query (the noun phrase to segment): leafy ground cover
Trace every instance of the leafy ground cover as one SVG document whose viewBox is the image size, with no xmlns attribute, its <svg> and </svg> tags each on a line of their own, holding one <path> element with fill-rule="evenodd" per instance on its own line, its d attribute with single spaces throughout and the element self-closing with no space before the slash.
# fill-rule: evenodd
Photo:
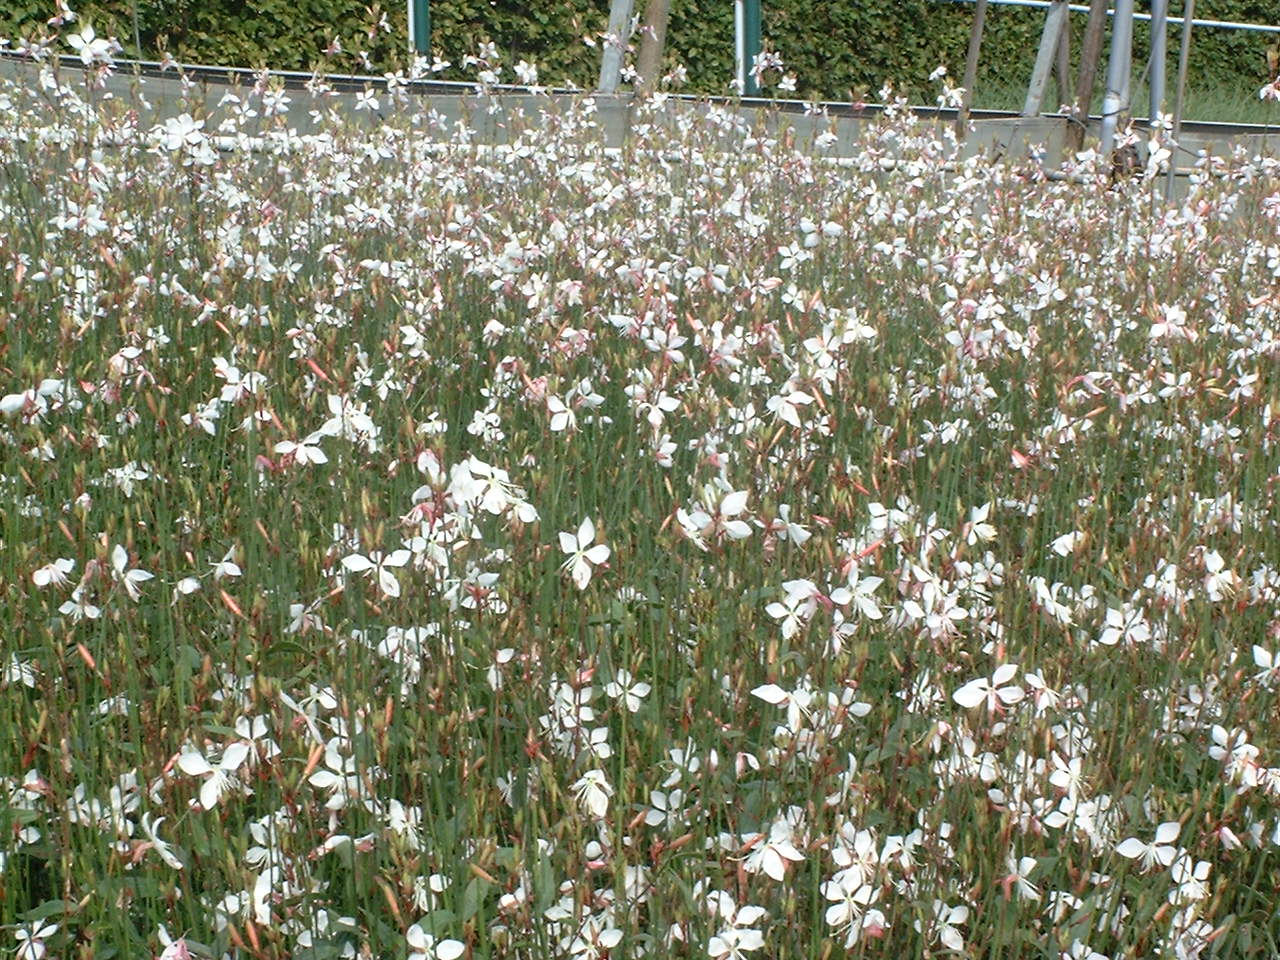
<svg viewBox="0 0 1280 960">
<path fill-rule="evenodd" d="M 1276 687 L 1280 672 L 1278 185 L 1273 161 L 1204 160 L 1184 202 L 1164 203 L 1158 164 L 1114 184 L 1110 162 L 1086 153 L 1061 180 L 1028 165 L 956 161 L 951 134 L 891 109 L 850 163 L 798 153 L 723 111 L 669 115 L 657 100 L 636 107 L 634 140 L 619 154 L 601 148 L 592 101 L 510 127 L 510 143 L 489 149 L 411 104 L 374 129 L 287 130 L 278 89 L 241 89 L 222 124 L 184 114 L 150 130 L 94 86 L 110 51 L 79 35 L 87 70 L 0 91 L 0 619 L 4 640 L 0 693 L 0 933 L 23 960 L 51 957 L 739 957 L 928 956 L 1099 958 L 1273 955 L 1280 947 L 1274 882 L 1280 822 Z"/>
</svg>

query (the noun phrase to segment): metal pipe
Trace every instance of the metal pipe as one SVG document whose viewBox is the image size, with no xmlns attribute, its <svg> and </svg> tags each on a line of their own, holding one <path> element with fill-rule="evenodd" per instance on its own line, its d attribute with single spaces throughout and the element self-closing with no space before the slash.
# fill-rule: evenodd
<svg viewBox="0 0 1280 960">
<path fill-rule="evenodd" d="M 1193 26 L 1280 34 L 1280 25 L 1258 24 L 1210 19 L 1192 19 Z M 1051 5 L 1052 0 L 987 0 L 994 5 L 1045 9 Z M 1152 21 L 1152 14 L 1134 12 L 1133 19 L 1141 21 Z M 1074 12 L 1084 12 L 1090 8 L 1085 4 L 1071 4 L 1070 9 Z M 1168 17 L 1167 22 L 1171 24 L 1183 24 L 1184 17 Z M 935 2 L 960 3 L 973 3 L 977 0 L 935 0 Z M 1108 9 L 1107 16 L 1115 16 L 1115 9 Z"/>
<path fill-rule="evenodd" d="M 624 52 L 626 48 L 634 0 L 612 0 L 606 38 L 604 40 L 598 89 L 601 94 L 615 94 L 619 86 Z"/>
<path fill-rule="evenodd" d="M 1151 7 L 1152 13 L 1149 94 L 1149 118 L 1152 125 L 1156 125 L 1165 108 L 1165 92 L 1167 43 L 1168 0 L 1152 0 Z"/>
<path fill-rule="evenodd" d="M 1188 70 L 1195 0 L 1185 0 L 1183 25 L 1181 33 L 1178 70 L 1171 135 L 1172 143 L 1177 144 L 1180 136 L 1187 74 Z M 1170 168 L 1166 185 L 1166 198 L 1172 198 L 1174 182 L 1173 164 L 1171 159 Z"/>
<path fill-rule="evenodd" d="M 409 32 L 411 48 L 415 53 L 424 56 L 430 56 L 430 17 L 429 0 L 409 0 Z"/>
<path fill-rule="evenodd" d="M 1101 141 L 1101 149 L 1104 156 L 1109 155 L 1114 148 L 1116 131 L 1121 114 L 1128 110 L 1127 96 L 1130 82 L 1132 46 L 1133 0 L 1120 0 L 1116 4 L 1105 96 L 1104 95 Z"/>
<path fill-rule="evenodd" d="M 735 0 L 734 8 L 735 18 L 735 57 L 737 89 L 743 96 L 756 97 L 760 95 L 758 78 L 753 69 L 762 50 L 762 17 L 761 0 Z"/>
<path fill-rule="evenodd" d="M 1056 57 L 1060 48 L 1060 39 L 1067 21 L 1068 11 L 1066 3 L 1059 0 L 1049 9 L 1022 112 L 1022 117 L 1034 117 L 1040 114 L 1045 89 Z"/>
</svg>

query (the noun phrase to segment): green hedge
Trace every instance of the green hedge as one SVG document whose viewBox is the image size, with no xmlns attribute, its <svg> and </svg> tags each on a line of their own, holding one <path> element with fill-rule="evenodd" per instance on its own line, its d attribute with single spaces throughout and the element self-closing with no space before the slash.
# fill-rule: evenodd
<svg viewBox="0 0 1280 960">
<path fill-rule="evenodd" d="M 346 53 L 328 61 L 336 69 L 367 70 L 354 54 L 365 49 L 375 70 L 393 69 L 405 63 L 405 0 L 378 9 L 358 0 L 85 0 L 78 12 L 118 38 L 135 55 L 135 18 L 143 55 L 153 56 L 163 48 L 185 62 L 308 69 L 320 62 L 324 47 L 336 36 Z M 973 6 L 936 0 L 764 0 L 766 44 L 780 52 L 798 78 L 800 95 L 842 99 L 850 94 L 873 95 L 888 77 L 913 96 L 931 96 L 926 77 L 938 64 L 946 64 L 954 76 L 961 74 Z M 604 30 L 609 0 L 560 0 L 533 4 L 525 0 L 431 0 L 435 50 L 455 64 L 446 78 L 469 79 L 460 62 L 483 41 L 493 41 L 510 63 L 520 58 L 538 63 L 544 81 L 592 86 L 598 69 L 598 52 L 581 39 Z M 689 91 L 723 93 L 732 74 L 733 0 L 673 0 L 669 58 L 688 67 Z M 1253 90 L 1266 80 L 1267 34 L 1198 29 L 1193 46 L 1192 83 Z M 1044 16 L 1038 10 L 994 6 L 989 12 L 980 83 L 1004 86 L 1026 83 Z M 1280 4 L 1273 0 L 1199 0 L 1196 10 L 1201 17 L 1266 23 L 1280 21 Z M 47 0 L 8 0 L 0 6 L 0 36 L 26 36 L 40 31 L 52 10 Z M 384 13 L 395 32 L 369 37 L 367 30 Z M 1136 30 L 1136 57 L 1146 56 L 1148 29 L 1141 23 Z M 1078 48 L 1085 17 L 1073 15 L 1074 50 Z M 1178 30 L 1170 29 L 1171 56 L 1177 57 Z"/>
</svg>

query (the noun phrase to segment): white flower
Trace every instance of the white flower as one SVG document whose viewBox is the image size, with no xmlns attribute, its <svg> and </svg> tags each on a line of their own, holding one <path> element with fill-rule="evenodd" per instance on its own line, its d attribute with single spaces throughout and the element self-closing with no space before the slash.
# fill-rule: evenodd
<svg viewBox="0 0 1280 960">
<path fill-rule="evenodd" d="M 793 844 L 791 838 L 791 826 L 784 819 L 773 822 L 768 836 L 761 834 L 743 862 L 743 869 L 749 873 L 763 872 L 774 880 L 780 882 L 784 879 L 787 861 L 798 862 L 803 860 L 804 856 Z"/>
<path fill-rule="evenodd" d="M 608 560 L 611 552 L 609 546 L 602 544 L 591 545 L 595 538 L 595 528 L 590 518 L 585 518 L 580 525 L 576 534 L 559 532 L 559 543 L 563 552 L 570 556 L 562 565 L 562 569 L 569 572 L 574 583 L 580 590 L 585 589 L 591 578 L 593 565 L 599 565 Z"/>
<path fill-rule="evenodd" d="M 1147 844 L 1135 837 L 1129 837 L 1116 846 L 1116 852 L 1129 859 L 1138 859 L 1140 869 L 1147 871 L 1158 865 L 1167 867 L 1173 862 L 1177 853 L 1176 847 L 1172 845 L 1177 839 L 1181 830 L 1180 824 L 1176 821 L 1161 823 L 1156 829 L 1154 842 Z"/>
<path fill-rule="evenodd" d="M 604 771 L 596 769 L 588 771 L 573 784 L 572 788 L 579 803 L 594 817 L 602 818 L 607 814 L 609 800 L 614 790 L 608 782 Z"/>
<path fill-rule="evenodd" d="M 935 939 L 948 949 L 958 953 L 964 952 L 964 939 L 959 927 L 968 922 L 969 908 L 963 905 L 953 907 L 940 900 L 935 900 L 933 904 L 933 920 L 931 934 L 931 939 Z M 919 932 L 922 928 L 921 921 L 917 919 L 915 925 Z"/>
<path fill-rule="evenodd" d="M 198 147 L 204 140 L 204 135 L 200 132 L 204 126 L 204 120 L 195 120 L 188 112 L 175 117 L 168 118 L 159 134 L 161 145 L 166 149 L 173 151 L 179 150 L 185 147 Z"/>
<path fill-rule="evenodd" d="M 29 660 L 20 659 L 17 655 L 13 653 L 0 676 L 0 681 L 6 684 L 11 683 L 21 683 L 30 688 L 35 688 L 38 675 L 35 665 Z"/>
<path fill-rule="evenodd" d="M 712 917 L 724 925 L 708 944 L 709 957 L 730 960 L 740 960 L 748 953 L 764 947 L 763 935 L 753 927 L 765 918 L 767 912 L 759 906 L 748 905 L 738 908 L 731 895 L 725 891 L 715 891 L 707 897 L 708 910 Z"/>
<path fill-rule="evenodd" d="M 549 395 L 546 400 L 546 404 L 550 418 L 550 429 L 554 432 L 568 431 L 572 432 L 576 427 L 576 413 L 558 397 L 554 395 Z"/>
<path fill-rule="evenodd" d="M 86 23 L 82 28 L 80 34 L 67 36 L 67 43 L 78 52 L 84 65 L 89 66 L 96 62 L 109 63 L 118 45 L 114 41 L 97 37 L 92 26 Z"/>
<path fill-rule="evenodd" d="M 42 588 L 52 584 L 62 586 L 68 582 L 67 574 L 71 572 L 75 565 L 75 560 L 66 558 L 60 558 L 37 569 L 32 575 L 32 581 L 38 587 Z"/>
<path fill-rule="evenodd" d="M 775 414 L 778 418 L 795 427 L 802 427 L 799 411 L 801 407 L 814 402 L 814 398 L 809 394 L 796 390 L 783 395 L 773 396 L 766 402 L 766 408 Z"/>
<path fill-rule="evenodd" d="M 1085 535 L 1079 531 L 1074 531 L 1059 536 L 1050 543 L 1050 549 L 1059 556 L 1065 557 L 1071 555 L 1084 541 Z"/>
<path fill-rule="evenodd" d="M 465 943 L 452 939 L 436 940 L 433 936 L 425 932 L 420 923 L 414 923 L 406 932 L 406 940 L 410 950 L 407 960 L 455 960 L 465 952 Z"/>
<path fill-rule="evenodd" d="M 747 538 L 751 532 L 751 528 L 745 521 L 734 519 L 745 511 L 748 495 L 747 491 L 736 491 L 728 494 L 722 499 L 719 510 L 721 528 L 730 539 L 738 540 Z"/>
<path fill-rule="evenodd" d="M 855 564 L 850 567 L 847 586 L 837 588 L 831 593 L 830 600 L 840 606 L 852 605 L 851 609 L 856 611 L 864 617 L 878 621 L 882 616 L 881 610 L 873 595 L 877 588 L 884 582 L 881 577 L 860 577 L 857 565 Z"/>
<path fill-rule="evenodd" d="M 162 817 L 153 820 L 151 813 L 143 813 L 141 818 L 140 825 L 144 835 L 151 849 L 154 849 L 164 863 L 173 869 L 183 869 L 183 862 L 172 852 L 172 845 L 160 839 L 158 832 L 159 826 L 168 818 Z"/>
<path fill-rule="evenodd" d="M 761 949 L 764 945 L 764 937 L 758 930 L 750 929 L 727 928 L 711 938 L 708 945 L 708 955 L 713 958 L 724 958 L 724 960 L 739 960 L 748 953 Z"/>
<path fill-rule="evenodd" d="M 821 594 L 814 582 L 804 579 L 798 579 L 784 582 L 783 587 L 785 594 L 784 601 L 771 603 L 766 606 L 766 613 L 773 618 L 780 621 L 783 638 L 790 639 L 806 624 L 817 610 L 817 598 Z"/>
<path fill-rule="evenodd" d="M 222 559 L 211 564 L 213 571 L 213 577 L 215 581 L 228 577 L 233 578 L 242 576 L 242 570 L 234 561 L 235 546 L 232 546 L 224 555 Z"/>
<path fill-rule="evenodd" d="M 376 581 L 381 592 L 386 595 L 394 598 L 400 596 L 401 592 L 400 584 L 389 568 L 403 567 L 409 562 L 411 555 L 410 550 L 400 549 L 386 555 L 376 551 L 371 553 L 368 557 L 358 554 L 352 554 L 345 557 L 341 565 L 348 571 L 358 574 L 367 574 Z"/>
<path fill-rule="evenodd" d="M 47 952 L 47 948 L 43 941 L 57 932 L 59 926 L 40 920 L 20 928 L 15 933 L 15 938 L 18 942 L 16 956 L 18 960 L 41 960 Z"/>
<path fill-rule="evenodd" d="M 676 789 L 668 793 L 661 791 L 650 791 L 650 807 L 645 816 L 645 823 L 649 826 L 663 825 L 674 830 L 687 820 L 687 815 L 683 809 L 685 798 L 684 791 Z"/>
<path fill-rule="evenodd" d="M 988 501 L 985 505 L 971 509 L 969 522 L 965 525 L 966 537 L 966 543 L 971 546 L 981 542 L 987 542 L 993 540 L 997 534 L 996 528 L 989 521 L 992 504 Z"/>
<path fill-rule="evenodd" d="M 328 458 L 318 445 L 321 434 L 316 433 L 311 435 L 300 441 L 282 441 L 275 444 L 274 451 L 286 458 L 292 458 L 293 462 L 301 466 L 328 463 Z"/>
<path fill-rule="evenodd" d="M 633 682 L 633 678 L 630 672 L 625 669 L 617 670 L 614 680 L 604 687 L 606 695 L 613 698 L 623 698 L 627 711 L 634 713 L 640 709 L 643 698 L 649 694 L 652 688 L 650 684 L 642 682 Z"/>
<path fill-rule="evenodd" d="M 111 565 L 118 581 L 123 585 L 129 597 L 136 602 L 141 598 L 141 591 L 138 585 L 153 578 L 152 573 L 139 569 L 127 569 L 128 559 L 128 554 L 122 545 L 117 544 L 113 549 L 110 557 Z"/>
<path fill-rule="evenodd" d="M 841 870 L 837 875 L 822 884 L 822 892 L 825 898 L 832 903 L 825 912 L 826 924 L 838 930 L 843 929 L 845 934 L 844 949 L 851 950 L 857 944 L 864 929 L 882 928 L 886 925 L 883 914 L 878 910 L 868 908 L 878 899 L 879 891 L 876 887 L 864 881 L 864 874 L 858 870 Z"/>
<path fill-rule="evenodd" d="M 1170 891 L 1169 898 L 1170 902 L 1179 903 L 1206 899 L 1209 894 L 1208 878 L 1211 871 L 1211 864 L 1207 861 L 1193 862 L 1190 856 L 1183 854 L 1176 859 L 1171 867 L 1171 877 L 1178 886 L 1176 890 Z"/>
<path fill-rule="evenodd" d="M 988 711 L 999 712 L 1005 706 L 1014 704 L 1024 699 L 1025 693 L 1022 687 L 1015 685 L 1005 685 L 1019 672 L 1016 664 L 1006 664 L 997 668 L 990 678 L 981 678 L 971 681 L 960 688 L 953 695 L 953 699 L 964 708 L 971 709 L 984 702 Z"/>
<path fill-rule="evenodd" d="M 206 778 L 200 789 L 199 800 L 201 808 L 206 811 L 214 809 L 222 795 L 235 784 L 235 773 L 248 757 L 250 746 L 242 741 L 227 746 L 216 766 L 194 748 L 186 748 L 179 757 L 178 766 L 187 775 Z"/>
<path fill-rule="evenodd" d="M 1252 656 L 1255 666 L 1259 668 L 1259 672 L 1255 676 L 1255 680 L 1267 686 L 1271 686 L 1280 675 L 1280 656 L 1258 645 L 1253 645 L 1252 650 Z"/>
</svg>

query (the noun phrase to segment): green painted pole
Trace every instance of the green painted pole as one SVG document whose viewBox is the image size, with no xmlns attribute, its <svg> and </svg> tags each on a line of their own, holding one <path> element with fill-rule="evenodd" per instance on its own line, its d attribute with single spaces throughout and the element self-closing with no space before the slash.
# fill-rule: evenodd
<svg viewBox="0 0 1280 960">
<path fill-rule="evenodd" d="M 752 70 L 756 60 L 762 51 L 762 0 L 743 0 L 743 47 L 745 76 L 744 81 L 744 96 L 755 97 L 760 96 L 760 89 Z"/>
<path fill-rule="evenodd" d="M 424 56 L 430 56 L 430 17 L 429 0 L 409 0 L 410 4 L 411 38 L 412 46 L 415 52 Z"/>
</svg>

